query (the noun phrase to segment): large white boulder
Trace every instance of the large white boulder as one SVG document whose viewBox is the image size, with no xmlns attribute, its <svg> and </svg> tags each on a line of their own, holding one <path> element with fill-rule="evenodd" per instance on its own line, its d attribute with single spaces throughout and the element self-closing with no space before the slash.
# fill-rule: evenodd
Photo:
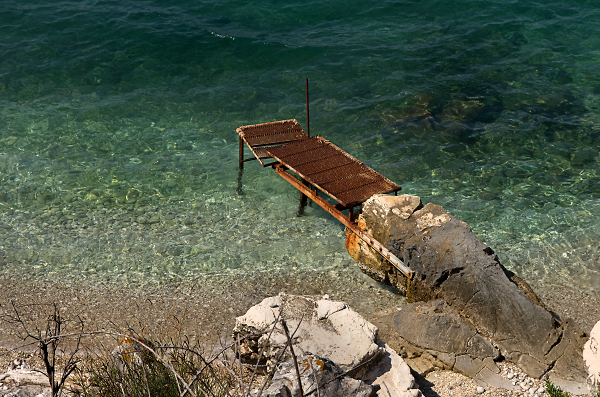
<svg viewBox="0 0 600 397">
<path fill-rule="evenodd" d="M 594 396 L 598 393 L 600 385 L 600 320 L 592 329 L 589 340 L 585 344 L 583 350 L 583 355 L 584 363 L 588 373 L 587 384 L 590 395 Z"/>
<path fill-rule="evenodd" d="M 316 298 L 308 296 L 298 296 L 281 293 L 277 296 L 266 298 L 259 304 L 250 308 L 246 314 L 237 318 L 233 334 L 234 340 L 240 340 L 239 351 L 243 361 L 256 362 L 272 367 L 291 358 L 287 346 L 288 341 L 281 319 L 287 324 L 296 356 L 300 356 L 308 353 L 331 360 L 350 376 L 360 379 L 364 379 L 367 383 L 382 386 L 378 395 L 389 397 L 415 397 L 421 393 L 415 386 L 415 382 L 408 366 L 398 354 L 378 339 L 378 329 L 353 310 L 344 302 L 330 300 L 327 296 Z"/>
<path fill-rule="evenodd" d="M 246 314 L 237 318 L 234 330 L 234 338 L 246 338 L 242 343 L 240 349 L 243 360 L 264 362 L 269 366 L 275 365 L 277 361 L 285 361 L 291 357 L 286 347 L 287 339 L 281 320 L 285 320 L 298 355 L 307 352 L 330 359 L 346 372 L 381 355 L 384 351 L 376 343 L 378 329 L 342 302 L 303 296 L 289 295 L 282 293 L 277 296 L 266 298 L 261 303 L 250 308 Z M 258 334 L 253 337 L 247 337 L 252 334 Z"/>
</svg>

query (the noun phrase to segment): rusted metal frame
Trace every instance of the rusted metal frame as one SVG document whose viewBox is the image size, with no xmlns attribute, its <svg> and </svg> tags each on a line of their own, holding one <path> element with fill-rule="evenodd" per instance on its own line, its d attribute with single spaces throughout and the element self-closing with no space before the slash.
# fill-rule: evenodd
<svg viewBox="0 0 600 397">
<path fill-rule="evenodd" d="M 298 139 L 292 139 L 277 141 L 269 143 L 265 143 L 252 145 L 248 144 L 249 147 L 258 148 L 260 147 L 277 146 L 281 145 L 298 141 L 304 139 L 309 139 L 305 137 Z M 273 134 L 268 134 L 270 135 L 264 135 L 267 136 L 273 136 Z"/>
<path fill-rule="evenodd" d="M 410 281 L 415 273 L 410 269 L 398 258 L 393 254 L 384 246 L 367 233 L 362 230 L 353 222 L 327 201 L 319 196 L 316 192 L 306 186 L 292 175 L 287 172 L 285 167 L 281 164 L 277 164 L 273 167 L 275 172 L 297 189 L 328 212 L 364 241 L 376 250 L 385 258 L 399 271 L 406 276 Z"/>
<path fill-rule="evenodd" d="M 282 141 L 275 144 L 271 143 L 270 144 L 258 145 L 253 146 L 248 143 L 244 137 L 241 134 L 239 137 L 240 142 L 239 145 L 239 159 L 240 157 L 239 163 L 240 169 L 243 169 L 243 162 L 246 162 L 256 160 L 260 162 L 263 167 L 271 166 L 274 163 L 266 164 L 261 159 L 271 158 L 273 157 L 262 157 L 262 158 L 258 155 L 254 149 L 255 148 L 267 147 L 272 146 L 277 146 L 297 141 L 297 140 L 286 141 Z M 244 154 L 243 153 L 244 148 L 243 147 L 244 142 L 253 153 L 254 157 L 243 159 Z"/>
<path fill-rule="evenodd" d="M 240 144 L 240 164 L 242 164 L 242 169 L 243 167 L 243 162 L 251 161 L 254 160 L 258 160 L 263 167 L 266 167 L 265 163 L 264 163 L 260 157 L 254 150 L 252 146 L 241 136 L 240 135 L 240 140 L 244 142 L 250 149 L 253 154 L 254 154 L 255 158 L 242 159 L 243 157 L 243 145 L 241 141 Z"/>
</svg>

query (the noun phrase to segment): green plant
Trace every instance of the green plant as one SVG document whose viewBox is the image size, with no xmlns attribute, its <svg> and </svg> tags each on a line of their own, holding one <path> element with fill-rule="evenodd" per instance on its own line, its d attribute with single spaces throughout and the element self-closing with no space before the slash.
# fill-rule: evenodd
<svg viewBox="0 0 600 397">
<path fill-rule="evenodd" d="M 568 393 L 562 391 L 560 387 L 556 386 L 553 384 L 548 380 L 546 380 L 546 391 L 549 395 L 551 397 L 569 397 Z"/>
<path fill-rule="evenodd" d="M 199 344 L 190 342 L 188 338 L 159 340 L 151 340 L 146 337 L 137 336 L 123 338 L 120 346 L 127 345 L 123 350 L 90 355 L 78 375 L 76 381 L 77 388 L 72 391 L 82 397 L 151 397 L 155 396 L 166 397 L 178 397 L 189 396 L 193 397 L 208 396 L 215 397 L 228 395 L 233 383 L 231 377 L 220 362 L 216 360 L 217 356 L 206 359 Z"/>
</svg>

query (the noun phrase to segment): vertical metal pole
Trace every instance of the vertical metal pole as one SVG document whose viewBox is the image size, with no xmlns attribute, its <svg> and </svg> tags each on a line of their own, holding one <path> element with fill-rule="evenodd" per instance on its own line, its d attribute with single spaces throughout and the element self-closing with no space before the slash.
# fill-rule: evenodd
<svg viewBox="0 0 600 397">
<path fill-rule="evenodd" d="M 307 132 L 309 139 L 310 137 L 309 116 L 309 93 L 308 82 L 308 78 L 306 78 L 306 105 L 307 123 Z"/>
</svg>

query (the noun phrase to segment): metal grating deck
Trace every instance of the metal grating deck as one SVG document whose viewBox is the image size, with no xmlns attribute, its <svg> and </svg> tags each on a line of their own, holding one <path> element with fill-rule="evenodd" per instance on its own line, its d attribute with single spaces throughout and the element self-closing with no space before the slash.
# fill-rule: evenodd
<svg viewBox="0 0 600 397">
<path fill-rule="evenodd" d="M 243 162 L 256 159 L 264 166 L 271 165 L 274 171 L 302 193 L 301 209 L 305 204 L 308 197 L 345 225 L 347 229 L 358 236 L 383 256 L 410 281 L 415 273 L 383 245 L 359 227 L 354 219 L 354 207 L 359 205 L 375 194 L 395 193 L 402 188 L 375 171 L 327 140 L 319 136 L 311 138 L 304 132 L 295 119 L 240 127 L 236 129 L 239 136 L 239 160 L 238 193 L 243 195 L 242 184 Z M 244 142 L 252 151 L 255 158 L 243 159 Z M 339 204 L 333 205 L 318 194 L 319 189 Z M 263 164 L 263 158 L 273 158 L 275 162 Z M 292 171 L 300 177 L 302 182 L 288 172 Z M 341 211 L 345 209 L 350 210 L 347 217 Z"/>
<path fill-rule="evenodd" d="M 324 138 L 317 136 L 266 149 L 270 156 L 295 173 L 306 181 L 326 194 L 346 208 L 351 208 L 361 204 L 375 194 L 382 194 L 400 191 L 401 187 L 375 171 Z"/>
<path fill-rule="evenodd" d="M 259 161 L 263 167 L 267 165 L 261 160 L 271 157 L 265 149 L 265 147 L 285 144 L 294 141 L 309 138 L 295 118 L 294 119 L 280 121 L 239 127 L 236 130 L 240 138 L 240 166 L 244 161 L 255 160 L 252 158 L 243 160 L 243 146 L 242 141 L 246 143 L 254 155 Z"/>
</svg>

